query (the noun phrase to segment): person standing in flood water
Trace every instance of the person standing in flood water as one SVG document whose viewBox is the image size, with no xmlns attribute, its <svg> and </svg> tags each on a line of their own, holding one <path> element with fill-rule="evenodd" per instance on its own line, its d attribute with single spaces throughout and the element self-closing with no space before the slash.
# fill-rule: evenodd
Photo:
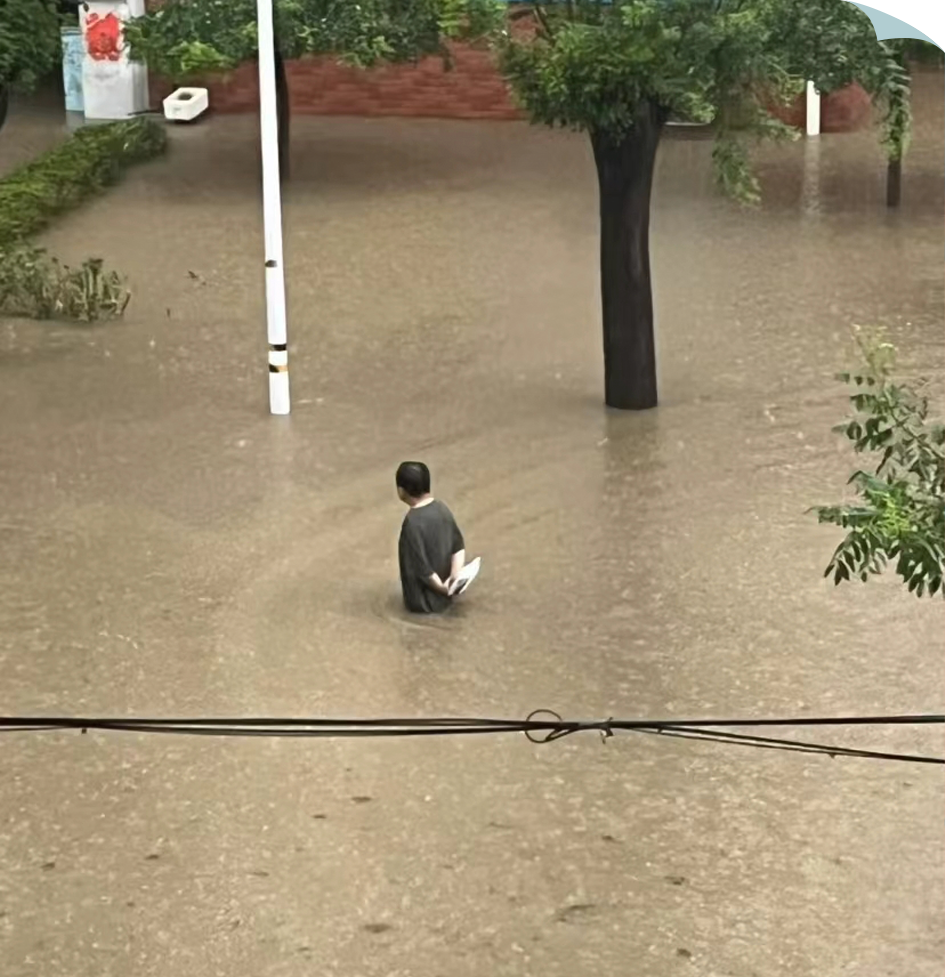
<svg viewBox="0 0 945 977">
<path fill-rule="evenodd" d="M 409 508 L 403 522 L 399 540 L 399 564 L 404 603 L 409 612 L 427 614 L 444 612 L 451 605 L 452 597 L 461 593 L 465 586 L 454 587 L 454 580 L 463 568 L 465 560 L 465 545 L 463 536 L 450 510 L 431 495 L 431 478 L 429 469 L 423 462 L 404 462 L 398 467 L 395 478 L 398 496 Z"/>
</svg>

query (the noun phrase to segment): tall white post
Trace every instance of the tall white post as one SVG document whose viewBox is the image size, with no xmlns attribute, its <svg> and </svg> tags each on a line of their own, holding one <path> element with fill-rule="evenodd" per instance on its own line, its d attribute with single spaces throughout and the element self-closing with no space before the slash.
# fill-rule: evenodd
<svg viewBox="0 0 945 977">
<path fill-rule="evenodd" d="M 276 81 L 273 0 L 256 0 L 257 4 L 263 207 L 265 251 L 265 289 L 267 317 L 270 413 L 278 415 L 290 414 L 290 397 L 288 371 L 286 306 L 283 260 L 283 245 Z"/>
<path fill-rule="evenodd" d="M 821 98 L 820 94 L 815 87 L 813 82 L 808 80 L 806 90 L 806 130 L 808 136 L 819 136 L 821 129 Z"/>
</svg>

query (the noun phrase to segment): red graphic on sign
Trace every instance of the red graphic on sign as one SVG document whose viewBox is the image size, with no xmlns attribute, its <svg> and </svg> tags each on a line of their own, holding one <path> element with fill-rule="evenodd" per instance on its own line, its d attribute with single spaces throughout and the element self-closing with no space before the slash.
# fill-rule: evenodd
<svg viewBox="0 0 945 977">
<path fill-rule="evenodd" d="M 87 16 L 85 29 L 87 52 L 94 61 L 117 61 L 121 59 L 122 36 L 122 25 L 120 19 L 113 13 L 109 13 L 102 17 L 95 13 L 91 13 Z"/>
</svg>

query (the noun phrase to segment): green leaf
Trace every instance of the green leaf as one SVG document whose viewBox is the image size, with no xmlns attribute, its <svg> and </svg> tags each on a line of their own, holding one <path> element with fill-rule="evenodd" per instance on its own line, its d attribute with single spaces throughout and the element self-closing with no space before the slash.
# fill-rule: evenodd
<svg viewBox="0 0 945 977">
<path fill-rule="evenodd" d="M 307 55 L 328 56 L 348 64 L 368 68 L 380 62 L 412 62 L 427 56 L 446 56 L 448 42 L 488 40 L 499 35 L 505 22 L 506 5 L 497 0 L 278 0 L 274 12 L 278 48 L 285 59 Z M 126 26 L 125 36 L 132 58 L 146 62 L 155 71 L 176 81 L 228 69 L 256 58 L 256 0 L 164 0 L 164 4 Z"/>
</svg>

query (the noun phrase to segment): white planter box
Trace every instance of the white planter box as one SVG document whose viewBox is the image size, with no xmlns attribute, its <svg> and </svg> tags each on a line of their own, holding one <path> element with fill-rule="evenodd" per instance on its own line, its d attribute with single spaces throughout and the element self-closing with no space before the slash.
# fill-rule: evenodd
<svg viewBox="0 0 945 977">
<path fill-rule="evenodd" d="M 197 117 L 208 109 L 208 90 L 204 88 L 180 88 L 163 100 L 164 116 L 171 121 L 190 121 Z"/>
</svg>

